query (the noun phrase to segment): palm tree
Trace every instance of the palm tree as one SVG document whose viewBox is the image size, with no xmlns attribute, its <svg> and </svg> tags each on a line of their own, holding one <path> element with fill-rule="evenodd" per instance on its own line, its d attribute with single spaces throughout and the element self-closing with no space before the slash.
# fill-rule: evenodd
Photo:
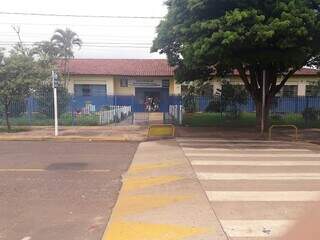
<svg viewBox="0 0 320 240">
<path fill-rule="evenodd" d="M 79 37 L 77 33 L 73 32 L 71 29 L 67 28 L 65 30 L 61 29 L 57 29 L 51 39 L 51 42 L 58 46 L 59 50 L 60 50 L 59 55 L 60 58 L 61 56 L 64 60 L 64 77 L 67 73 L 68 78 L 66 79 L 70 80 L 69 61 L 72 58 L 74 58 L 74 52 L 73 50 L 76 45 L 79 49 L 80 49 L 82 45 L 82 41 Z"/>
</svg>

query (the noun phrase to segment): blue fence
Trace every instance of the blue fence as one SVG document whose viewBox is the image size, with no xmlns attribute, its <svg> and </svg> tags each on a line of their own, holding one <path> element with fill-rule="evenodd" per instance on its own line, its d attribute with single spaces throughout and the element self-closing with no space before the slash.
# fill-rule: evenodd
<svg viewBox="0 0 320 240">
<path fill-rule="evenodd" d="M 273 101 L 271 108 L 271 112 L 276 113 L 303 113 L 307 108 L 311 108 L 320 110 L 320 97 L 315 97 L 300 96 L 296 97 L 276 97 Z M 221 102 L 223 105 L 223 100 L 219 98 L 214 98 L 210 97 L 202 96 L 200 97 L 196 97 L 195 103 L 197 104 L 196 109 L 201 112 L 205 112 L 210 102 L 214 101 Z M 248 98 L 246 104 L 238 105 L 239 110 L 243 112 L 256 112 L 255 103 L 252 98 Z M 175 101 L 176 104 L 171 105 L 178 105 L 178 103 L 181 99 L 179 101 Z"/>
<path fill-rule="evenodd" d="M 71 96 L 69 101 L 68 108 L 70 110 L 80 112 L 84 108 L 89 105 L 93 107 L 95 111 L 99 111 L 106 107 L 111 106 L 131 106 L 135 112 L 143 111 L 143 107 L 135 98 L 135 96 L 103 96 L 85 97 Z M 278 113 L 301 113 L 307 108 L 320 109 L 320 97 L 306 97 L 300 96 L 298 97 L 276 97 L 273 102 L 271 109 L 271 112 Z M 202 96 L 197 98 L 196 103 L 198 104 L 197 108 L 200 112 L 204 112 L 209 104 L 214 98 L 206 96 Z M 167 112 L 166 109 L 171 105 L 183 105 L 183 100 L 181 96 L 169 96 L 169 100 L 165 102 L 164 111 L 162 112 Z M 30 97 L 25 101 L 27 112 L 37 112 L 38 106 L 39 105 L 36 98 Z M 255 103 L 252 98 L 249 98 L 246 104 L 238 106 L 244 112 L 255 112 Z"/>
<path fill-rule="evenodd" d="M 97 96 L 93 97 L 63 96 L 59 95 L 59 118 L 62 124 L 69 125 L 98 125 L 100 112 L 108 110 L 114 106 L 130 106 L 133 112 L 140 112 L 145 110 L 144 102 L 140 100 L 135 96 Z M 11 104 L 9 108 L 9 116 L 13 124 L 18 125 L 51 125 L 53 120 L 53 100 L 51 95 L 40 98 L 36 96 L 17 102 Z M 271 112 L 276 115 L 284 115 L 293 113 L 300 115 L 304 115 L 308 118 L 309 115 L 317 115 L 313 118 L 320 118 L 320 97 L 276 97 L 273 102 Z M 217 101 L 223 104 L 222 99 L 204 96 L 197 97 L 193 102 L 197 105 L 194 109 L 197 111 L 204 112 L 212 101 Z M 184 105 L 185 101 L 181 96 L 168 96 L 165 100 L 160 103 L 162 112 L 169 112 L 169 105 Z M 251 113 L 255 112 L 255 103 L 250 97 L 245 104 L 237 106 L 241 111 Z M 4 109 L 0 102 L 0 125 L 5 123 L 5 118 Z M 306 109 L 313 110 L 306 115 Z M 315 110 L 318 112 L 311 112 Z"/>
</svg>

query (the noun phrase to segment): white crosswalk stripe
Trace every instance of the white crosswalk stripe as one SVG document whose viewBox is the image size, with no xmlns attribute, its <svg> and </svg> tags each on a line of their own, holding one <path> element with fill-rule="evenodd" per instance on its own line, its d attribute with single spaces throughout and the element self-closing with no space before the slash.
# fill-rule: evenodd
<svg viewBox="0 0 320 240">
<path fill-rule="evenodd" d="M 320 201 L 320 191 L 207 191 L 206 193 L 210 201 L 260 201 L 258 202 L 265 201 L 288 201 L 288 202 L 292 201 L 296 202 L 303 201 Z"/>
<path fill-rule="evenodd" d="M 197 175 L 200 180 L 320 180 L 320 173 L 221 173 L 201 172 L 197 172 Z"/>
<path fill-rule="evenodd" d="M 267 148 L 263 149 L 249 148 L 234 148 L 236 147 L 230 148 L 198 148 L 184 147 L 184 151 L 187 152 L 200 152 L 205 151 L 212 152 L 210 151 L 217 152 L 228 152 L 233 151 L 231 152 L 239 151 L 257 152 L 289 152 L 287 151 L 294 152 L 311 152 L 311 150 L 307 149 L 300 149 L 276 148 Z"/>
<path fill-rule="evenodd" d="M 230 239 L 278 238 L 286 232 L 298 219 L 285 219 L 286 213 L 296 210 L 297 206 L 301 207 L 320 201 L 320 154 L 314 151 L 293 143 L 275 141 L 247 140 L 232 140 L 184 138 L 177 140 L 194 168 L 197 176 L 203 185 L 207 195 L 225 231 Z M 261 210 L 258 206 L 269 206 L 268 219 L 265 215 L 266 209 Z M 306 181 L 312 183 L 312 187 L 308 187 L 308 191 L 303 187 Z M 287 216 L 295 216 L 295 211 Z M 228 212 L 231 205 L 232 213 Z M 305 212 L 303 207 L 299 212 Z M 241 210 L 245 203 L 245 210 Z M 265 186 L 262 190 L 260 186 Z"/>
<path fill-rule="evenodd" d="M 261 157 L 265 158 L 266 157 L 270 158 L 287 157 L 296 157 L 315 158 L 320 158 L 320 154 L 310 154 L 306 153 L 302 154 L 294 153 L 250 153 L 190 153 L 186 152 L 186 156 L 191 157 L 235 157 L 239 158 L 248 157 Z"/>
<path fill-rule="evenodd" d="M 203 160 L 198 160 L 200 161 L 191 161 L 191 164 L 195 166 L 246 166 L 320 166 L 320 161 L 239 161 L 228 161 L 218 160 L 220 161 L 211 160 L 207 161 Z"/>
</svg>

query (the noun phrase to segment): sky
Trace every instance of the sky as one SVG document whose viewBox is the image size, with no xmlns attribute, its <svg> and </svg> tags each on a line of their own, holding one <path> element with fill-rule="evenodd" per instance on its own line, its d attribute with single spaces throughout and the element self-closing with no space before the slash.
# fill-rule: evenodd
<svg viewBox="0 0 320 240">
<path fill-rule="evenodd" d="M 22 41 L 28 44 L 45 40 L 49 40 L 57 28 L 69 28 L 77 33 L 83 42 L 83 47 L 79 50 L 75 50 L 75 58 L 165 58 L 165 56 L 154 53 L 150 54 L 150 49 L 152 42 L 156 35 L 156 27 L 159 23 L 161 19 L 131 19 L 87 18 L 55 17 L 12 15 L 0 14 L 0 46 L 8 49 L 18 40 L 17 35 L 11 26 L 19 27 Z M 71 15 L 135 16 L 152 17 L 162 17 L 166 15 L 167 10 L 163 0 L 88 0 L 90 1 L 60 0 L 51 1 L 43 0 L 29 0 L 25 1 L 17 0 L 6 0 L 1 2 L 1 7 L 0 12 L 10 12 L 37 13 Z"/>
</svg>

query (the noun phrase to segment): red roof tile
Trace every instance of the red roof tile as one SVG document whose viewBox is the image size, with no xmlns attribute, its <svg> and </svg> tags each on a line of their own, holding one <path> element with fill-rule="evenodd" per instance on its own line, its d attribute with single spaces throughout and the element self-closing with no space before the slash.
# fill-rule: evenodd
<svg viewBox="0 0 320 240">
<path fill-rule="evenodd" d="M 71 59 L 70 62 L 70 73 L 73 75 L 102 75 L 125 76 L 174 76 L 174 68 L 168 65 L 167 60 L 163 59 Z M 297 71 L 295 75 L 305 76 L 306 75 L 318 75 L 318 70 L 308 68 L 304 68 L 298 71 Z M 235 71 L 235 75 L 238 75 L 237 71 Z"/>
<path fill-rule="evenodd" d="M 70 61 L 70 73 L 74 75 L 102 75 L 125 76 L 174 76 L 173 68 L 168 65 L 167 60 L 163 59 L 74 59 Z"/>
<path fill-rule="evenodd" d="M 314 76 L 319 74 L 319 71 L 316 69 L 307 68 L 303 68 L 299 70 L 295 73 L 295 76 Z M 234 75 L 239 76 L 239 73 L 236 69 L 234 72 Z"/>
<path fill-rule="evenodd" d="M 315 69 L 305 68 L 303 68 L 301 69 L 294 74 L 297 75 L 317 75 L 319 74 L 319 70 Z"/>
</svg>

